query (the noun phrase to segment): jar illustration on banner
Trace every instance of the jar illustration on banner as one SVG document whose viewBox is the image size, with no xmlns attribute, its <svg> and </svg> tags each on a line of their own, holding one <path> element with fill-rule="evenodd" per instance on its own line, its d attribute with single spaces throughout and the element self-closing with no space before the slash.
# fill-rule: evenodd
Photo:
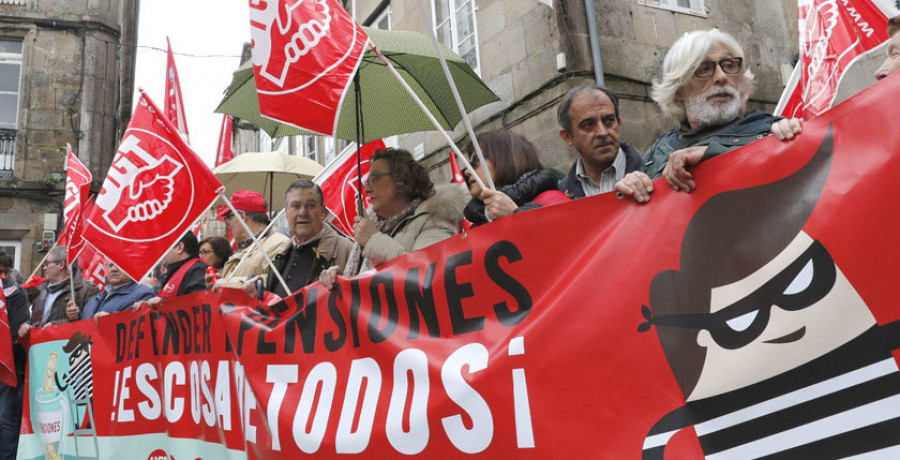
<svg viewBox="0 0 900 460">
<path fill-rule="evenodd" d="M 62 392 L 57 390 L 55 383 L 55 377 L 59 355 L 50 351 L 45 372 L 43 386 L 37 390 L 33 399 L 35 419 L 37 423 L 35 428 L 44 444 L 45 448 L 45 458 L 49 460 L 56 460 L 61 458 L 61 454 L 68 436 L 71 432 L 68 400 Z"/>
</svg>

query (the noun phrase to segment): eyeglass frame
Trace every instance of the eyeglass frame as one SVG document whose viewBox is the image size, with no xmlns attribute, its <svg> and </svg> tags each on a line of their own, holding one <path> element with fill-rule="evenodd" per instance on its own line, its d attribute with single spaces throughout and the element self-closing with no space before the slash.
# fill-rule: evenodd
<svg viewBox="0 0 900 460">
<path fill-rule="evenodd" d="M 376 179 L 383 176 L 389 176 L 393 173 L 389 171 L 387 172 L 371 172 L 367 173 L 363 181 L 365 186 L 373 186 Z"/>
<path fill-rule="evenodd" d="M 705 60 L 701 62 L 693 72 L 693 76 L 697 78 L 704 79 L 712 78 L 715 75 L 717 67 L 722 69 L 723 73 L 730 75 L 739 74 L 743 68 L 743 57 L 727 57 L 729 58 L 724 58 L 717 61 L 713 61 Z M 730 73 L 723 65 L 723 62 L 737 62 L 737 69 Z M 712 64 L 711 71 L 708 75 L 701 75 L 700 72 L 702 67 L 708 64 Z"/>
</svg>

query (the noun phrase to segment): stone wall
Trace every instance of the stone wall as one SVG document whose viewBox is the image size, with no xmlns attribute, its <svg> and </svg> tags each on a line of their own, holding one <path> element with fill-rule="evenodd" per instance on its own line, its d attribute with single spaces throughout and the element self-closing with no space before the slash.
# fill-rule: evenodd
<svg viewBox="0 0 900 460">
<path fill-rule="evenodd" d="M 622 137 L 643 150 L 657 136 L 675 125 L 664 117 L 649 97 L 650 86 L 670 45 L 685 32 L 716 27 L 733 34 L 745 48 L 748 62 L 756 76 L 756 89 L 750 106 L 773 109 L 782 91 L 781 66 L 797 58 L 797 20 L 796 3 L 782 0 L 759 0 L 752 2 L 731 2 L 723 0 L 706 0 L 706 17 L 680 13 L 639 4 L 638 0 L 594 0 L 605 84 L 621 95 Z M 477 130 L 508 128 L 525 135 L 538 147 L 544 165 L 565 170 L 577 154 L 559 139 L 555 110 L 559 98 L 571 87 L 594 80 L 583 0 L 555 0 L 553 9 L 536 0 L 475 0 L 482 78 L 501 100 L 469 114 Z M 432 176 L 436 183 L 446 182 L 449 175 L 446 143 L 438 133 L 431 132 L 401 136 L 400 145 L 412 151 L 424 143 L 425 162 L 433 168 Z M 415 0 L 391 0 L 391 28 L 425 32 Z M 378 0 L 357 0 L 357 17 L 363 21 L 382 2 Z M 564 52 L 567 62 L 566 71 L 561 73 L 556 70 L 556 56 Z M 453 134 L 454 139 L 466 138 L 461 124 Z"/>
<path fill-rule="evenodd" d="M 45 227 L 45 213 L 56 214 L 57 232 L 62 224 L 61 210 L 65 175 L 65 144 L 71 144 L 81 160 L 90 170 L 95 180 L 93 190 L 98 190 L 115 153 L 120 138 L 130 116 L 133 83 L 137 0 L 42 0 L 20 5 L 0 5 L 0 37 L 23 41 L 23 49 L 14 174 L 14 179 L 0 181 L 0 239 L 22 240 L 22 270 L 27 275 L 44 255 L 33 248 Z"/>
</svg>

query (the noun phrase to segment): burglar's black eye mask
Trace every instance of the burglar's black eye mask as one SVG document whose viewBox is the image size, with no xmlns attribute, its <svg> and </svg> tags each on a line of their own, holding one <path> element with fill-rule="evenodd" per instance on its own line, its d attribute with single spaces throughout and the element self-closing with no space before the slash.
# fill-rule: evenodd
<svg viewBox="0 0 900 460">
<path fill-rule="evenodd" d="M 816 303 L 830 292 L 836 279 L 836 269 L 830 254 L 817 239 L 810 247 L 787 267 L 757 290 L 744 298 L 714 313 L 680 314 L 653 316 L 647 307 L 643 306 L 643 314 L 647 321 L 639 326 L 638 331 L 643 332 L 650 329 L 650 325 L 695 329 L 706 329 L 719 346 L 728 349 L 736 349 L 747 345 L 757 339 L 763 332 L 767 326 L 773 305 L 787 311 L 797 311 Z"/>
</svg>

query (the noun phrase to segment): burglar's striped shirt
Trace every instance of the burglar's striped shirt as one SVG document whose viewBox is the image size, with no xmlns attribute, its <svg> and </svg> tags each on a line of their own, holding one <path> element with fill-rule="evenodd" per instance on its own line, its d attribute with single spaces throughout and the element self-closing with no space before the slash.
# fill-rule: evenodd
<svg viewBox="0 0 900 460">
<path fill-rule="evenodd" d="M 858 454 L 861 458 L 900 458 L 900 369 L 890 353 L 900 339 L 899 322 L 882 327 L 875 327 L 840 348 L 798 368 L 762 382 L 722 395 L 688 403 L 660 420 L 648 434 L 643 447 L 644 459 L 661 459 L 666 444 L 673 435 L 685 427 L 693 425 L 707 459 L 808 458 L 822 459 L 851 457 Z"/>
</svg>

